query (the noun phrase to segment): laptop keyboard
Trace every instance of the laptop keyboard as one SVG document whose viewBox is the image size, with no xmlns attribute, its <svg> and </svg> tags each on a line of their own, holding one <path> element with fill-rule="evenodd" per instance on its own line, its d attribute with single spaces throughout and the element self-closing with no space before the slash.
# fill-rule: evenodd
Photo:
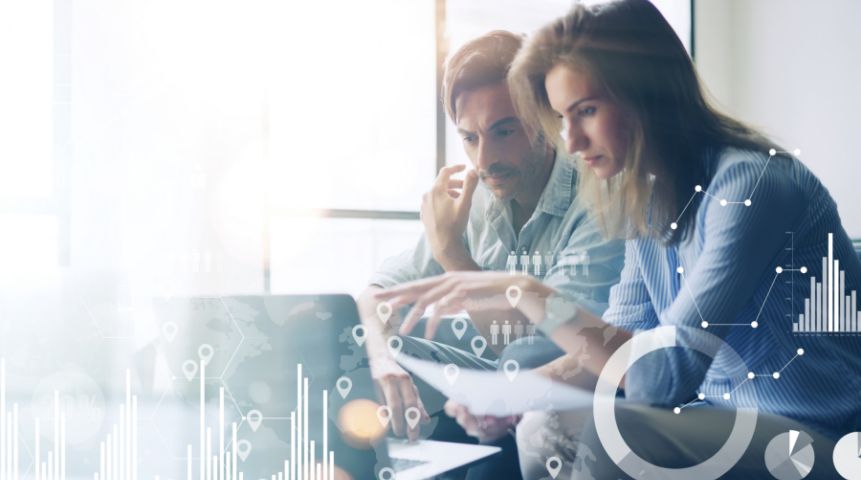
<svg viewBox="0 0 861 480">
<path fill-rule="evenodd" d="M 390 458 L 391 463 L 391 467 L 397 472 L 401 472 L 414 467 L 428 463 L 428 461 L 420 460 L 416 460 L 404 458 Z"/>
</svg>

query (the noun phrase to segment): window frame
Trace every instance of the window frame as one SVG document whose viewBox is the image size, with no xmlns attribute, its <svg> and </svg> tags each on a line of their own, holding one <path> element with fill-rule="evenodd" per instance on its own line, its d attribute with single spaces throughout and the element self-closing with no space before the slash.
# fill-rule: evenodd
<svg viewBox="0 0 861 480">
<path fill-rule="evenodd" d="M 303 218 L 311 216 L 324 219 L 355 219 L 419 221 L 419 211 L 375 210 L 328 209 L 306 209 L 274 208 L 267 192 L 264 196 L 262 263 L 264 293 L 271 293 L 271 224 L 274 217 Z M 435 46 L 436 98 L 441 98 L 445 59 L 448 54 L 449 45 L 445 33 L 447 0 L 435 0 Z M 447 118 L 442 102 L 437 101 L 435 108 L 436 115 L 435 132 L 436 137 L 435 172 L 439 172 L 446 164 L 446 126 Z M 696 0 L 690 0 L 690 37 L 689 41 L 691 58 L 695 60 L 695 20 L 694 9 Z"/>
</svg>

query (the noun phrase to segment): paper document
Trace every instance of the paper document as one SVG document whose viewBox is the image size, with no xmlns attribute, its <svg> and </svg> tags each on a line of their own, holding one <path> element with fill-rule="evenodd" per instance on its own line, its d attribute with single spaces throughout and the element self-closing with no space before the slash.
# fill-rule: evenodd
<svg viewBox="0 0 861 480">
<path fill-rule="evenodd" d="M 399 355 L 398 363 L 452 400 L 468 407 L 472 414 L 479 415 L 505 416 L 519 414 L 529 411 L 564 410 L 586 407 L 592 404 L 593 392 L 556 382 L 529 370 L 515 372 L 487 371 L 463 368 L 455 369 L 442 364 L 421 360 L 405 355 Z"/>
</svg>

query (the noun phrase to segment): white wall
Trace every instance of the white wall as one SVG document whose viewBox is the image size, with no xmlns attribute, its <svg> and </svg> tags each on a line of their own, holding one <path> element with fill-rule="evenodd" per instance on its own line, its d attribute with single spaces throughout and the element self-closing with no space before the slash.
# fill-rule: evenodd
<svg viewBox="0 0 861 480">
<path fill-rule="evenodd" d="M 695 52 L 698 69 L 707 87 L 725 111 L 761 129 L 787 149 L 801 148 L 801 158 L 821 180 L 837 201 L 845 228 L 852 237 L 861 237 L 861 191 L 858 187 L 861 171 L 857 166 L 857 148 L 854 143 L 859 136 L 861 108 L 861 35 L 857 22 L 861 15 L 861 3 L 856 0 L 695 0 Z"/>
</svg>

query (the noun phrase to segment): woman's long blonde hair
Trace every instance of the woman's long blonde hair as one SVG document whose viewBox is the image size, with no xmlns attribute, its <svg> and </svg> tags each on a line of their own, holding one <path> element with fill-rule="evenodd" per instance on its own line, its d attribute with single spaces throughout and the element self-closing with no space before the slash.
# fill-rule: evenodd
<svg viewBox="0 0 861 480">
<path fill-rule="evenodd" d="M 546 26 L 529 38 L 514 60 L 508 78 L 513 101 L 524 123 L 549 139 L 560 139 L 561 121 L 550 106 L 545 88 L 545 76 L 554 66 L 559 65 L 586 72 L 610 99 L 621 106 L 628 124 L 628 145 L 623 172 L 603 182 L 587 168 L 580 168 L 578 194 L 586 200 L 609 236 L 628 238 L 648 234 L 669 243 L 677 243 L 692 231 L 697 202 L 691 204 L 683 217 L 677 218 L 692 196 L 695 185 L 707 186 L 713 175 L 713 155 L 725 146 L 766 152 L 775 146 L 757 131 L 717 111 L 706 99 L 692 62 L 680 40 L 659 11 L 648 0 L 622 0 L 593 6 L 576 5 L 570 13 Z M 678 219 L 677 229 L 669 228 Z"/>
</svg>

